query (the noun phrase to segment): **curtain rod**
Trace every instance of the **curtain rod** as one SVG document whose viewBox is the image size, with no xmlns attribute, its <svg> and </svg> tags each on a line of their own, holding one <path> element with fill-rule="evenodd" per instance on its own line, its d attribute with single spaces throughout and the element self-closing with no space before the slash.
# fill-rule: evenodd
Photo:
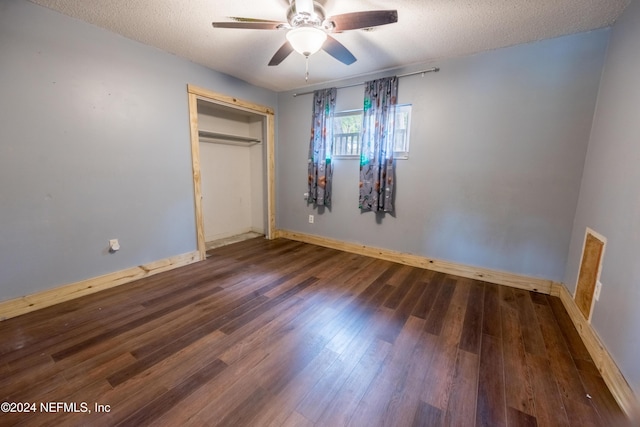
<svg viewBox="0 0 640 427">
<path fill-rule="evenodd" d="M 425 73 L 432 72 L 437 72 L 441 69 L 438 67 L 434 67 L 429 69 L 399 75 L 395 76 L 399 78 L 404 77 L 421 74 L 423 77 Z M 358 86 L 364 84 L 365 82 L 356 83 L 337 87 L 335 89 L 340 89 Z M 306 92 L 294 93 L 292 97 L 296 97 L 300 95 L 305 95 L 314 93 L 314 91 L 308 91 Z"/>
</svg>

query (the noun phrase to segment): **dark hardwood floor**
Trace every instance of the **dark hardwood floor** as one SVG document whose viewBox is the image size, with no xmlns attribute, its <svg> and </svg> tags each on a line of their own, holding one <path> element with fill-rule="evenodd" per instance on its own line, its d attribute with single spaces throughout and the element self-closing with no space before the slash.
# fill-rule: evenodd
<svg viewBox="0 0 640 427">
<path fill-rule="evenodd" d="M 314 426 L 624 426 L 624 417 L 602 380 L 559 299 L 287 240 L 254 239 L 212 250 L 205 261 L 5 321 L 0 323 L 0 402 L 37 404 L 30 413 L 0 413 L 0 425 L 21 425 Z"/>
</svg>

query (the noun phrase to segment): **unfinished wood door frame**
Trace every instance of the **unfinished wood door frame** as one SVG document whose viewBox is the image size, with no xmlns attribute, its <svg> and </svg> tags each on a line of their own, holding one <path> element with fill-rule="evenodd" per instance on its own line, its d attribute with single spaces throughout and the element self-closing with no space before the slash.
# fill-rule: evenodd
<svg viewBox="0 0 640 427">
<path fill-rule="evenodd" d="M 581 255 L 579 269 L 573 298 L 579 310 L 587 321 L 590 323 L 595 303 L 595 290 L 598 282 L 599 282 L 606 245 L 606 238 L 587 226 L 585 233 Z M 601 248 L 597 247 L 589 248 L 589 252 L 593 249 L 599 249 L 599 254 L 587 256 L 598 256 L 596 265 L 589 265 L 583 270 L 588 241 L 594 239 L 597 241 L 590 245 L 601 243 Z M 595 274 L 588 269 L 596 268 Z"/>
<path fill-rule="evenodd" d="M 242 111 L 253 113 L 262 116 L 266 125 L 265 134 L 266 159 L 267 207 L 267 228 L 264 233 L 267 239 L 274 239 L 275 225 L 275 128 L 274 109 L 218 93 L 192 85 L 187 85 L 189 111 L 193 177 L 196 219 L 197 248 L 201 261 L 206 258 L 203 210 L 202 205 L 201 174 L 199 141 L 198 130 L 198 112 L 197 101 L 200 99 L 211 103 L 233 108 Z"/>
</svg>

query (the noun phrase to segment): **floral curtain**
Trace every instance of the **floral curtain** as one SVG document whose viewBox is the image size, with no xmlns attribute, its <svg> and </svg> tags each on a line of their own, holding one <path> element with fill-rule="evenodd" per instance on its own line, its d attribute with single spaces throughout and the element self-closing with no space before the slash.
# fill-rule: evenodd
<svg viewBox="0 0 640 427">
<path fill-rule="evenodd" d="M 394 76 L 365 83 L 363 123 L 362 128 L 362 144 L 360 160 L 360 178 L 359 207 L 363 210 L 370 210 L 376 212 L 394 212 L 393 199 L 395 184 L 395 163 L 393 157 L 393 147 L 395 107 L 397 103 L 398 78 Z"/>
<path fill-rule="evenodd" d="M 314 91 L 312 124 L 308 163 L 308 203 L 313 203 L 318 206 L 331 206 L 331 192 L 332 170 L 331 159 L 333 148 L 333 131 L 332 122 L 335 110 L 337 88 L 327 89 Z"/>
</svg>

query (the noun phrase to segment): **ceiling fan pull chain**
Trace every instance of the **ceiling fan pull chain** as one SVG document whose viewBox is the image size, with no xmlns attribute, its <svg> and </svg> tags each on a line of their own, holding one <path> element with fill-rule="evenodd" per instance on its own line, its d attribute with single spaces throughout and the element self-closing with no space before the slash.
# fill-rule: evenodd
<svg viewBox="0 0 640 427">
<path fill-rule="evenodd" d="M 308 82 L 309 74 L 309 56 L 306 56 L 305 59 L 305 82 Z"/>
</svg>

